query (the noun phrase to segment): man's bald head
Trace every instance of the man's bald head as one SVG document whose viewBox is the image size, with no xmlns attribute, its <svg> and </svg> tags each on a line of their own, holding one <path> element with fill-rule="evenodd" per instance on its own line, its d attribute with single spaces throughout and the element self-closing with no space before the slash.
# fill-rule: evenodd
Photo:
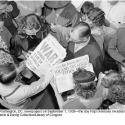
<svg viewBox="0 0 125 125">
<path fill-rule="evenodd" d="M 81 22 L 75 26 L 74 29 L 78 29 L 79 30 L 79 34 L 80 38 L 88 36 L 91 34 L 91 30 L 88 24 L 84 22 Z"/>
<path fill-rule="evenodd" d="M 82 39 L 87 38 L 91 35 L 91 30 L 88 24 L 84 22 L 81 22 L 74 27 L 73 28 L 71 31 L 70 35 L 72 40 L 75 42 L 80 41 L 85 41 Z"/>
</svg>

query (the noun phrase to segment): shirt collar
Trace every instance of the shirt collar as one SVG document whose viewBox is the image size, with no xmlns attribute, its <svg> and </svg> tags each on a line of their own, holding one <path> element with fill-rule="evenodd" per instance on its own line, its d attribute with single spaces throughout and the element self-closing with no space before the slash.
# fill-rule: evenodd
<svg viewBox="0 0 125 125">
<path fill-rule="evenodd" d="M 89 37 L 87 42 L 83 43 L 78 44 L 83 47 L 87 46 L 90 40 L 90 37 Z M 78 45 L 77 42 L 76 44 Z"/>
</svg>

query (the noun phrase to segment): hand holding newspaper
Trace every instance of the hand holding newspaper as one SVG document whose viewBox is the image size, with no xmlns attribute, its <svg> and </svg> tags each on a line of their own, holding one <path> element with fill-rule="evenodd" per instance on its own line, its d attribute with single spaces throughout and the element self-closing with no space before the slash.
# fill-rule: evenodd
<svg viewBox="0 0 125 125">
<path fill-rule="evenodd" d="M 85 69 L 93 72 L 93 69 L 92 64 L 89 63 L 89 59 L 88 55 L 87 55 L 77 58 L 61 63 L 60 62 L 64 59 L 66 55 L 66 51 L 65 50 L 54 37 L 50 34 L 36 47 L 36 48 L 29 57 L 26 62 L 26 66 L 32 71 L 39 76 L 41 76 L 41 74 L 48 74 L 52 71 L 54 75 L 55 79 L 53 84 L 55 84 L 57 88 L 59 93 L 61 93 L 70 90 L 74 88 L 74 84 L 72 76 L 72 73 L 78 69 L 79 68 L 83 68 Z"/>
<path fill-rule="evenodd" d="M 26 66 L 32 71 L 39 76 L 44 73 L 46 74 L 50 72 L 51 68 L 55 65 L 59 63 L 64 59 L 66 55 L 66 51 L 65 50 L 59 43 L 56 39 L 57 38 L 53 37 L 50 33 L 36 48 L 29 57 L 26 62 Z"/>
<path fill-rule="evenodd" d="M 74 83 L 72 75 L 73 71 L 74 72 L 79 68 L 85 69 L 89 71 L 93 72 L 93 67 L 91 63 L 89 63 L 89 56 L 87 55 L 80 57 L 64 62 L 55 66 L 52 71 L 53 71 L 53 72 L 55 79 L 55 83 L 51 83 L 54 84 L 56 84 L 59 94 L 60 93 L 73 89 L 74 89 Z"/>
</svg>

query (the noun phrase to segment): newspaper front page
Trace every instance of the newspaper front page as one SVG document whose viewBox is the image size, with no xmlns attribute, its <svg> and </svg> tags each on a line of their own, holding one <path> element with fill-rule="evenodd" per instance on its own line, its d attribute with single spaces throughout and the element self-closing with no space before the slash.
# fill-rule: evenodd
<svg viewBox="0 0 125 125">
<path fill-rule="evenodd" d="M 38 46 L 27 60 L 26 63 L 28 68 L 39 76 L 43 73 L 49 72 L 53 66 L 59 63 L 64 59 L 66 55 L 66 51 L 59 43 L 50 33 Z"/>
</svg>

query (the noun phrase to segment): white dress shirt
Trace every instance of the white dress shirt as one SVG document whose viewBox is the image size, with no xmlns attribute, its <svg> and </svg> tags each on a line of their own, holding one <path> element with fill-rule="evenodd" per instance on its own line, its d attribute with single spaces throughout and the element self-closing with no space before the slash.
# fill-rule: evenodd
<svg viewBox="0 0 125 125">
<path fill-rule="evenodd" d="M 83 48 L 83 47 L 87 46 L 90 40 L 90 36 L 88 40 L 88 41 L 84 43 L 76 44 L 75 43 L 75 47 L 74 52 L 76 52 Z"/>
</svg>

